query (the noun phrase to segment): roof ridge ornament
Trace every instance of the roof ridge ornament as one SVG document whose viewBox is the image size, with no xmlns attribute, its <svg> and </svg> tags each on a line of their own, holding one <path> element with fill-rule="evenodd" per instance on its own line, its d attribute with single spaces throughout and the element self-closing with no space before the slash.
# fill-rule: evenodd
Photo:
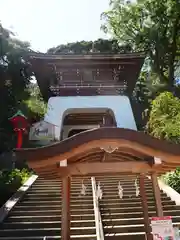
<svg viewBox="0 0 180 240">
<path fill-rule="evenodd" d="M 105 151 L 105 152 L 110 154 L 116 151 L 117 149 L 118 151 L 118 147 L 114 147 L 109 145 L 108 146 L 100 147 L 101 150 Z"/>
</svg>

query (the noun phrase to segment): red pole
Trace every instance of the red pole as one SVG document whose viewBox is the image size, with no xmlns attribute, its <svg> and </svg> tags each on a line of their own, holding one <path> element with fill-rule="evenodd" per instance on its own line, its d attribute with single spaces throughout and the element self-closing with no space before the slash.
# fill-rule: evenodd
<svg viewBox="0 0 180 240">
<path fill-rule="evenodd" d="M 22 146 L 22 130 L 19 129 L 17 132 L 17 148 L 21 148 Z"/>
</svg>

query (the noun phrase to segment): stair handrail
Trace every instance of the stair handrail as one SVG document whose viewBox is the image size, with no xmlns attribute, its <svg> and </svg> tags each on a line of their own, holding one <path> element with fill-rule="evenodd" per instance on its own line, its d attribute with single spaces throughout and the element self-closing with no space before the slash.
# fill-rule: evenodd
<svg viewBox="0 0 180 240">
<path fill-rule="evenodd" d="M 101 215 L 99 207 L 99 200 L 97 194 L 97 190 L 95 177 L 91 177 L 92 188 L 93 198 L 94 212 L 95 216 L 95 220 L 96 230 L 97 240 L 104 240 L 104 235 L 102 221 Z"/>
</svg>

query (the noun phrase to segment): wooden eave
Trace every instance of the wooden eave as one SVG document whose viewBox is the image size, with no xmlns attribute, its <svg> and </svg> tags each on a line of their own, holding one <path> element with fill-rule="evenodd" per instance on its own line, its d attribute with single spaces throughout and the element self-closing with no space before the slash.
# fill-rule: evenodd
<svg viewBox="0 0 180 240">
<path fill-rule="evenodd" d="M 32 70 L 35 74 L 42 94 L 45 99 L 47 99 L 53 95 L 49 87 L 49 83 L 53 73 L 52 69 L 55 65 L 57 69 L 60 68 L 69 69 L 74 68 L 89 67 L 102 68 L 100 67 L 106 68 L 118 66 L 123 66 L 123 67 L 119 76 L 122 82 L 127 80 L 128 93 L 131 94 L 133 90 L 138 77 L 145 58 L 145 53 L 130 53 L 128 54 L 97 54 L 77 55 L 73 54 L 61 55 L 35 54 L 29 55 L 29 60 L 32 65 Z M 85 94 L 82 90 L 82 94 L 94 95 L 98 95 L 96 91 L 88 88 L 84 90 Z M 72 95 L 73 89 L 68 89 L 69 93 L 65 88 L 60 91 L 64 91 L 64 95 L 68 95 L 68 94 Z"/>
<path fill-rule="evenodd" d="M 87 60 L 99 60 L 114 59 L 114 60 L 121 59 L 142 59 L 143 57 L 143 60 L 145 56 L 144 52 L 137 52 L 137 53 L 119 54 L 97 54 L 99 53 L 91 54 L 57 54 L 59 55 L 53 54 L 49 54 L 37 53 L 29 54 L 30 57 L 34 59 L 49 60 Z"/>
<path fill-rule="evenodd" d="M 179 145 L 173 144 L 153 138 L 145 133 L 132 130 L 113 127 L 109 128 L 103 127 L 101 128 L 95 129 L 83 132 L 52 145 L 38 148 L 28 149 L 17 149 L 16 152 L 19 159 L 26 159 L 30 167 L 31 167 L 39 174 L 45 177 L 52 177 L 52 178 L 66 174 L 75 175 L 86 175 L 107 174 L 130 173 L 150 173 L 155 171 L 159 174 L 173 170 L 180 164 L 180 149 Z M 162 159 L 162 164 L 156 166 L 153 163 L 153 158 L 154 156 Z M 60 161 L 64 160 L 67 159 L 67 167 L 60 167 Z M 114 150 L 111 154 L 103 150 L 110 146 Z"/>
</svg>

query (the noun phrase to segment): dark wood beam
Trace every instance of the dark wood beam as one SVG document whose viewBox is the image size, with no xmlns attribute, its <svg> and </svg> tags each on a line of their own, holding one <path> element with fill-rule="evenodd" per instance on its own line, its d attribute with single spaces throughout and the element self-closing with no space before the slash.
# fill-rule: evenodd
<svg viewBox="0 0 180 240">
<path fill-rule="evenodd" d="M 100 173 L 104 174 L 115 173 L 120 173 L 124 172 L 129 173 L 146 173 L 151 171 L 151 168 L 148 163 L 143 162 L 127 161 L 125 162 L 98 162 L 80 163 L 72 164 L 67 167 L 60 167 L 59 170 L 59 175 L 64 174 L 65 170 L 71 175 L 92 175 L 92 176 Z"/>
<path fill-rule="evenodd" d="M 151 176 L 152 184 L 154 193 L 156 208 L 156 212 L 158 217 L 162 217 L 163 215 L 163 209 L 162 205 L 161 196 L 160 190 L 158 182 L 157 175 L 158 174 L 154 173 Z"/>
<path fill-rule="evenodd" d="M 66 176 L 62 178 L 62 206 L 61 223 L 61 239 L 64 240 L 70 240 L 70 206 L 70 196 L 71 180 L 69 176 Z"/>
<path fill-rule="evenodd" d="M 146 239 L 149 240 L 153 240 L 153 237 L 151 233 L 151 230 L 148 213 L 148 208 L 146 192 L 145 187 L 144 175 L 140 175 L 139 179 L 140 187 L 140 194 L 142 206 L 143 211 L 144 223 L 145 231 L 146 235 Z"/>
</svg>

